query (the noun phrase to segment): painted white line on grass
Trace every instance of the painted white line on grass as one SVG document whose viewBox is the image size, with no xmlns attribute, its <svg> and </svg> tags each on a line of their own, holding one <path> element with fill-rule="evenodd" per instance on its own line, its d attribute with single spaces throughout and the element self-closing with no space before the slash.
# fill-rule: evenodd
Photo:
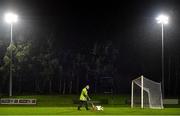
<svg viewBox="0 0 180 116">
<path fill-rule="evenodd" d="M 75 115 L 71 114 L 74 116 L 164 116 L 162 115 Z M 0 116 L 72 116 L 70 115 L 1 115 L 0 113 Z M 166 116 L 180 116 L 180 115 L 163 115 Z"/>
</svg>

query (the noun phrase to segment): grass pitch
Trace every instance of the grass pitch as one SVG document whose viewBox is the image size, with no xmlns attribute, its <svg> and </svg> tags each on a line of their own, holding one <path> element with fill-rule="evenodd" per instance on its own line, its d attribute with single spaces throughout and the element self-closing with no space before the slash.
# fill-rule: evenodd
<svg viewBox="0 0 180 116">
<path fill-rule="evenodd" d="M 108 96 L 106 96 L 106 98 L 111 102 L 107 105 L 103 105 L 104 109 L 104 111 L 94 111 L 90 110 L 86 111 L 84 107 L 79 111 L 77 109 L 77 104 L 73 104 L 72 99 L 77 98 L 79 97 L 77 96 L 70 95 L 66 96 L 16 96 L 16 98 L 36 98 L 38 101 L 37 105 L 0 105 L 0 115 L 180 115 L 180 109 L 179 105 L 173 106 L 165 106 L 165 108 L 160 110 L 161 109 L 146 109 L 134 108 L 130 108 L 130 105 L 126 105 L 124 99 L 128 97 L 117 96 L 115 97 L 116 99 L 112 101 L 110 99 L 112 98 Z M 98 97 L 94 97 L 94 99 L 104 98 L 105 96 L 96 96 Z"/>
<path fill-rule="evenodd" d="M 127 107 L 105 107 L 104 111 L 94 111 L 90 110 L 86 111 L 87 110 L 83 109 L 80 111 L 78 111 L 76 107 L 1 107 L 0 110 L 0 114 L 3 115 L 180 115 L 180 108 L 166 108 L 162 110 L 148 109 L 142 109 L 136 108 L 132 109 Z"/>
</svg>

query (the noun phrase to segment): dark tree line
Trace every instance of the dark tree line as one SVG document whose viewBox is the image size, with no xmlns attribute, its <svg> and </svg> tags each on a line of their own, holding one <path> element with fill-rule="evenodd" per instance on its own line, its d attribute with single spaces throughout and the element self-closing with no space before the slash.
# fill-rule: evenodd
<svg viewBox="0 0 180 116">
<path fill-rule="evenodd" d="M 12 59 L 13 67 L 13 90 L 14 94 L 27 93 L 53 93 L 66 94 L 79 93 L 82 87 L 86 84 L 91 84 L 91 92 L 97 93 L 101 93 L 105 90 L 100 89 L 100 80 L 104 77 L 112 77 L 113 79 L 117 79 L 117 81 L 114 81 L 115 85 L 113 85 L 118 87 L 119 74 L 120 75 L 118 71 L 119 53 L 118 49 L 113 47 L 112 42 L 108 41 L 101 43 L 96 42 L 90 47 L 83 47 L 79 49 L 67 48 L 58 47 L 54 45 L 56 41 L 56 37 L 54 33 L 46 33 L 46 35 L 38 36 L 27 40 L 27 35 L 24 35 L 24 39 L 18 41 L 18 36 L 15 37 L 14 43 L 10 47 L 7 42 L 2 44 L 3 52 L 1 58 L 1 65 L 0 69 L 1 77 L 0 92 L 7 94 L 9 86 L 9 74 L 10 58 L 10 54 L 9 52 L 11 48 L 13 52 L 13 61 Z"/>
<path fill-rule="evenodd" d="M 39 31 L 30 31 L 30 33 L 20 34 L 16 34 L 13 44 L 9 46 L 9 42 L 5 41 L 6 38 L 1 37 L 0 46 L 1 53 L 0 54 L 1 61 L 0 62 L 0 94 L 8 94 L 9 86 L 9 74 L 10 54 L 10 48 L 13 52 L 13 94 L 21 94 L 25 93 L 40 94 L 75 94 L 79 93 L 82 87 L 86 84 L 90 84 L 92 94 L 93 93 L 103 93 L 106 91 L 104 87 L 103 82 L 104 77 L 110 77 L 112 80 L 107 80 L 109 84 L 113 90 L 113 94 L 119 94 L 130 93 L 131 80 L 137 77 L 144 72 L 140 70 L 126 70 L 128 66 L 130 68 L 139 63 L 141 67 L 141 61 L 143 59 L 139 59 L 137 63 L 133 64 L 129 64 L 125 67 L 124 63 L 126 63 L 122 60 L 123 52 L 111 41 L 106 41 L 100 42 L 96 41 L 90 46 L 86 46 L 78 48 L 68 47 L 64 47 L 58 44 L 60 37 L 58 37 L 56 33 L 46 31 L 37 32 Z M 179 73 L 179 68 L 176 68 L 176 79 L 173 80 L 177 82 L 175 88 L 179 88 L 177 81 Z M 167 88 L 171 95 L 177 95 L 177 91 L 170 91 L 175 89 L 173 88 Z M 173 69 L 167 79 L 172 80 L 170 75 L 174 75 Z M 168 85 L 172 85 L 169 82 Z M 175 65 L 170 66 L 174 67 Z"/>
</svg>

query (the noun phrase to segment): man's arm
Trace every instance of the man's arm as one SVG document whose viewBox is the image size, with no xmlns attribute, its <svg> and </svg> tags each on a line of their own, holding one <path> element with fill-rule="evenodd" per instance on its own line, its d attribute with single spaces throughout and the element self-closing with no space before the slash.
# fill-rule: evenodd
<svg viewBox="0 0 180 116">
<path fill-rule="evenodd" d="M 84 96 L 89 100 L 91 100 L 88 94 L 88 91 L 86 89 L 84 92 Z"/>
<path fill-rule="evenodd" d="M 91 100 L 88 94 L 87 95 L 88 100 Z"/>
<path fill-rule="evenodd" d="M 88 91 L 86 89 L 86 96 L 88 100 L 91 100 L 88 94 Z"/>
</svg>

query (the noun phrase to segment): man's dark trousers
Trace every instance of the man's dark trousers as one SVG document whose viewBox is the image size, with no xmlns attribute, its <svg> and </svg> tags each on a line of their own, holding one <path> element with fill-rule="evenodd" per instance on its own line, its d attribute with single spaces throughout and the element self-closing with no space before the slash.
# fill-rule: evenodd
<svg viewBox="0 0 180 116">
<path fill-rule="evenodd" d="M 80 100 L 78 108 L 79 111 L 80 109 L 83 105 L 84 105 L 86 109 L 86 110 L 90 110 L 88 109 L 88 105 L 87 101 L 82 101 Z"/>
</svg>

